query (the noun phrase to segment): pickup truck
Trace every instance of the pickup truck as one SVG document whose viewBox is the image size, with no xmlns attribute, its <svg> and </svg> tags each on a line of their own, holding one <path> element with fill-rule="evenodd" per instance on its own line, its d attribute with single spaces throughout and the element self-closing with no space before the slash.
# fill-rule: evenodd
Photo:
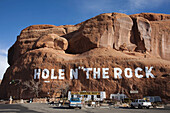
<svg viewBox="0 0 170 113">
<path fill-rule="evenodd" d="M 151 102 L 147 102 L 146 100 L 142 99 L 137 99 L 133 102 L 131 102 L 130 106 L 131 104 L 131 108 L 133 108 L 137 107 L 143 109 L 141 108 L 146 107 L 148 110 L 151 105 Z"/>
<path fill-rule="evenodd" d="M 80 99 L 81 98 L 71 98 L 69 102 L 69 106 L 70 108 L 74 108 L 78 107 L 80 110 L 82 106 L 82 103 Z"/>
</svg>

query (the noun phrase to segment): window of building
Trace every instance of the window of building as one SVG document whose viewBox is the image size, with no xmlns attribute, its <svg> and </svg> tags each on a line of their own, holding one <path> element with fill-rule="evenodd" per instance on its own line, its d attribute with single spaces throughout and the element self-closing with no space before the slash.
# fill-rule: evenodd
<svg viewBox="0 0 170 113">
<path fill-rule="evenodd" d="M 78 95 L 76 96 L 79 98 L 82 96 Z"/>
<path fill-rule="evenodd" d="M 100 95 L 97 95 L 97 98 L 100 98 Z"/>
</svg>

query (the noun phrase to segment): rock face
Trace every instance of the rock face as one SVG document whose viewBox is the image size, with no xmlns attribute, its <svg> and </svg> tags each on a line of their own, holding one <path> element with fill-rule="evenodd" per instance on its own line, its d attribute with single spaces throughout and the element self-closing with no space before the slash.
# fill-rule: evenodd
<svg viewBox="0 0 170 113">
<path fill-rule="evenodd" d="M 160 57 L 167 60 L 170 60 L 170 56 L 169 58 L 170 52 L 170 37 L 169 39 L 170 35 L 170 20 L 166 20 L 162 21 L 155 21 L 151 22 L 152 31 L 151 34 L 152 39 L 151 46 L 152 52 L 150 53 L 156 56 Z"/>
<path fill-rule="evenodd" d="M 130 15 L 130 16 L 134 21 L 134 25 L 136 22 L 137 18 L 145 18 L 145 22 L 143 20 L 143 24 L 145 23 L 145 25 L 141 28 L 146 28 L 142 30 L 147 30 L 142 33 L 144 35 L 145 39 L 144 38 L 145 43 L 145 46 L 147 50 L 150 50 L 151 54 L 155 56 L 160 57 L 167 60 L 170 60 L 169 54 L 170 55 L 169 51 L 170 47 L 170 40 L 169 42 L 170 32 L 170 15 L 166 14 L 162 14 L 146 13 L 140 13 L 142 14 L 138 14 Z M 135 34 L 131 36 L 134 37 L 132 36 L 138 37 L 140 33 L 141 35 L 141 31 L 137 31 L 136 27 L 135 29 L 133 25 L 133 30 L 132 34 Z M 141 41 L 137 41 L 138 43 Z M 149 19 L 149 23 L 148 21 Z M 143 45 L 144 43 L 143 44 L 140 45 Z M 139 24 L 138 25 L 139 27 Z"/>
<path fill-rule="evenodd" d="M 46 25 L 32 25 L 34 26 L 30 26 L 21 31 L 21 34 L 17 37 L 17 41 L 15 43 L 8 51 L 8 62 L 10 65 L 14 64 L 15 61 L 21 56 L 28 51 L 35 49 L 36 49 L 36 46 L 41 46 L 40 45 L 36 45 L 37 43 L 38 40 L 43 40 L 44 35 L 53 34 L 60 36 L 64 35 L 78 29 L 81 26 L 79 25 L 72 26 L 70 25 L 66 26 L 62 26 Z M 44 41 L 48 40 L 48 42 L 46 42 L 46 45 L 50 46 L 54 46 L 49 43 L 55 43 L 53 42 L 50 42 L 50 40 L 52 41 L 52 37 L 53 39 L 52 35 L 51 38 L 47 36 L 45 36 L 49 38 L 44 40 Z M 41 39 L 38 38 L 42 37 L 41 38 Z M 40 42 L 40 41 L 38 42 L 39 44 Z"/>
<path fill-rule="evenodd" d="M 135 17 L 137 18 L 132 18 L 134 23 L 132 33 L 134 35 L 131 35 L 132 42 L 133 40 L 134 42 L 137 46 L 136 51 L 140 50 L 147 51 L 145 50 L 150 51 L 151 49 L 151 29 L 150 22 L 146 19 L 142 17 Z"/>
<path fill-rule="evenodd" d="M 114 48 L 118 50 L 119 50 L 119 47 L 125 43 L 126 43 L 127 47 L 135 47 L 135 45 L 130 42 L 130 32 L 132 28 L 133 22 L 131 18 L 128 15 L 116 13 L 108 13 L 106 14 L 102 14 L 95 17 L 84 22 L 78 31 L 74 33 L 74 34 L 71 38 L 67 38 L 69 42 L 69 47 L 67 51 L 69 53 L 82 53 L 94 48 L 101 47 L 110 48 Z"/>
<path fill-rule="evenodd" d="M 135 17 L 142 17 L 150 21 L 157 21 L 166 20 L 170 19 L 170 15 L 168 14 L 162 14 L 148 13 L 139 13 L 141 14 L 137 14 L 129 15 L 134 18 Z"/>
<path fill-rule="evenodd" d="M 119 93 L 124 93 L 129 97 L 141 98 L 147 95 L 153 95 L 160 96 L 170 102 L 170 61 L 170 51 L 169 53 L 170 45 L 170 38 L 169 40 L 170 32 L 170 21 L 169 19 L 170 15 L 145 13 L 132 15 L 129 16 L 125 14 L 113 13 L 108 13 L 99 15 L 77 25 L 56 26 L 52 25 L 36 25 L 30 26 L 22 30 L 15 43 L 8 51 L 8 62 L 10 65 L 5 74 L 1 85 L 0 86 L 0 98 L 8 98 L 12 95 L 16 98 L 27 98 L 34 97 L 33 93 L 31 93 L 29 89 L 23 91 L 23 84 L 25 81 L 29 81 L 35 78 L 35 71 L 41 75 L 36 81 L 40 81 L 42 86 L 38 96 L 45 97 L 54 94 L 55 91 L 51 92 L 51 89 L 56 89 L 56 84 L 60 86 L 69 84 L 69 90 L 76 91 L 106 91 L 107 97 L 109 99 L 110 94 Z M 94 79 L 94 69 L 89 74 L 89 80 L 86 79 L 86 73 L 82 70 L 78 70 L 79 75 L 77 79 L 70 79 L 70 69 L 75 69 L 80 67 L 88 68 L 101 68 L 101 79 Z M 143 70 L 153 66 L 152 72 L 155 78 L 147 78 L 145 71 L 139 73 L 145 77 L 139 78 L 135 77 L 135 70 L 138 66 Z M 116 79 L 114 73 L 114 68 L 118 68 L 117 67 L 122 69 L 122 79 Z M 133 70 L 132 72 L 133 78 L 126 78 L 124 70 L 125 68 L 129 68 Z M 102 79 L 102 68 L 109 68 L 108 73 L 109 78 L 105 79 Z M 130 94 L 130 90 L 138 90 L 140 94 L 136 95 Z M 64 79 L 59 79 L 62 75 L 60 69 L 64 69 Z M 18 80 L 14 84 L 10 84 L 12 80 Z M 51 81 L 48 83 L 44 82 L 46 81 Z M 46 79 L 42 78 L 43 75 Z M 59 73 L 61 74 L 59 78 Z"/>
</svg>

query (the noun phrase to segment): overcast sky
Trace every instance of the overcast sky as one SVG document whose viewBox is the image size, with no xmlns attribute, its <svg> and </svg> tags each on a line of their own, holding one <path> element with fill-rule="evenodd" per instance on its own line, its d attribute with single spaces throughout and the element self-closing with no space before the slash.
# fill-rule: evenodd
<svg viewBox="0 0 170 113">
<path fill-rule="evenodd" d="M 13 45 L 16 40 L 17 35 L 19 35 L 20 31 L 25 28 L 31 25 L 40 24 L 45 24 L 60 25 L 75 24 L 79 23 L 99 14 L 104 13 L 118 12 L 121 13 L 132 14 L 144 12 L 163 13 L 170 14 L 170 0 L 0 0 L 0 79 L 2 79 L 4 73 L 9 65 L 7 63 L 7 51 L 9 47 Z"/>
</svg>

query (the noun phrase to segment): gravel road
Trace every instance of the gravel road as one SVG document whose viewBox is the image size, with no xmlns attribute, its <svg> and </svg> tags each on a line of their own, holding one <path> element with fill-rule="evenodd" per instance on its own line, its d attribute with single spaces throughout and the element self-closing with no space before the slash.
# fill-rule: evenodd
<svg viewBox="0 0 170 113">
<path fill-rule="evenodd" d="M 0 113 L 69 113 L 67 112 L 72 113 L 170 113 L 170 106 L 165 106 L 165 108 L 157 109 L 138 109 L 122 108 L 92 108 L 72 109 L 70 109 L 66 107 L 58 107 L 47 104 L 36 103 L 32 103 L 30 104 L 10 104 L 12 105 L 6 104 L 0 104 Z"/>
</svg>

